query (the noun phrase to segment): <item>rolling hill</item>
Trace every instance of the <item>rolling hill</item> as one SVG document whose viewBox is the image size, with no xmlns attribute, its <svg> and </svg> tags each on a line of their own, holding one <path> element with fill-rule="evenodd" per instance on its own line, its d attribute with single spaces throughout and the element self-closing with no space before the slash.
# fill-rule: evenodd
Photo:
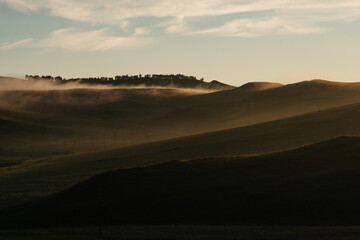
<svg viewBox="0 0 360 240">
<path fill-rule="evenodd" d="M 248 125 L 285 118 L 334 107 L 354 103 L 360 102 L 360 83 L 342 83 L 319 80 L 311 80 L 282 86 L 278 84 L 270 83 L 248 83 L 236 89 L 196 96 L 190 96 L 183 100 L 182 104 L 186 106 L 180 109 L 176 109 L 162 117 L 158 122 L 168 121 L 173 128 L 180 129 L 185 126 L 195 132 L 208 132 L 205 128 L 218 130 Z M 197 127 L 198 122 L 204 123 Z M 170 102 L 176 102 L 177 98 Z"/>
<path fill-rule="evenodd" d="M 80 89 L 14 90 L 0 91 L 0 118 L 3 122 L 1 130 L 12 129 L 11 134 L 0 135 L 0 147 L 12 151 L 24 152 L 26 156 L 33 152 L 46 156 L 42 149 L 51 149 L 53 153 L 83 152 L 121 147 L 203 133 L 244 126 L 295 116 L 325 109 L 360 102 L 360 83 L 340 83 L 315 80 L 286 85 L 271 83 L 249 83 L 235 89 L 210 93 L 196 90 L 152 88 L 100 89 L 96 88 Z M 26 129 L 25 134 L 15 129 Z"/>
<path fill-rule="evenodd" d="M 3 194 L 0 197 L 0 205 L 4 207 L 28 201 L 66 189 L 90 177 L 105 171 L 121 168 L 128 168 L 151 165 L 176 160 L 181 160 L 219 156 L 230 156 L 256 154 L 283 150 L 306 145 L 344 135 L 360 135 L 360 104 L 353 104 L 285 119 L 243 127 L 197 135 L 117 149 L 62 156 L 55 156 L 28 160 L 19 165 L 3 169 L 0 178 L 0 189 Z"/>
<path fill-rule="evenodd" d="M 358 206 L 360 195 L 358 183 L 360 179 L 360 137 L 340 137 L 334 139 L 286 151 L 246 157 L 216 157 L 186 161 L 175 161 L 147 167 L 115 170 L 95 176 L 65 191 L 25 204 L 7 209 L 1 211 L 1 226 L 73 226 L 98 224 L 101 211 L 101 222 L 108 224 L 218 224 L 265 225 L 358 225 L 360 210 Z"/>
</svg>

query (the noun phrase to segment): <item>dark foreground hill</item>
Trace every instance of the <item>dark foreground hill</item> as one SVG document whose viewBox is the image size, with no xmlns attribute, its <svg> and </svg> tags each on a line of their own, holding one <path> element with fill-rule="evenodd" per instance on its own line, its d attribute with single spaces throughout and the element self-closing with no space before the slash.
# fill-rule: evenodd
<svg viewBox="0 0 360 240">
<path fill-rule="evenodd" d="M 107 224 L 231 224 L 256 225 L 360 225 L 360 193 L 359 189 L 360 175 L 360 137 L 340 137 L 335 139 L 287 151 L 248 157 L 230 157 L 201 159 L 184 162 L 176 161 L 148 167 L 117 170 L 98 175 L 63 192 L 26 204 L 10 208 L 1 212 L 1 225 L 6 227 L 37 226 L 94 225 L 100 221 Z"/>
</svg>

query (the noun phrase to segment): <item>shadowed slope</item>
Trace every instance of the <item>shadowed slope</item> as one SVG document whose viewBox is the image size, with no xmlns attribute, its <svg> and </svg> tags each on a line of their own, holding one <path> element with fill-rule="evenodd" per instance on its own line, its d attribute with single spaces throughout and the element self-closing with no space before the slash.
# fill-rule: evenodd
<svg viewBox="0 0 360 240">
<path fill-rule="evenodd" d="M 356 104 L 313 113 L 291 118 L 265 123 L 222 131 L 192 136 L 119 149 L 82 154 L 77 154 L 68 156 L 38 159 L 26 162 L 19 166 L 5 169 L 0 179 L 0 189 L 4 194 L 0 196 L 0 206 L 7 206 L 19 203 L 62 190 L 101 172 L 119 168 L 124 168 L 148 165 L 175 160 L 192 159 L 202 157 L 224 156 L 244 154 L 255 154 L 273 151 L 277 151 L 310 144 L 343 135 L 360 135 L 360 104 Z"/>
<path fill-rule="evenodd" d="M 275 225 L 355 225 L 360 224 L 358 203 L 360 199 L 359 184 L 360 176 L 360 137 L 341 137 L 335 139 L 287 151 L 249 157 L 208 158 L 184 162 L 171 162 L 150 167 L 116 170 L 96 176 L 68 190 L 31 203 L 9 209 L 1 212 L 3 224 L 9 224 L 15 226 L 53 226 L 97 224 L 99 215 L 99 200 L 101 205 L 102 222 L 112 224 L 116 223 L 129 224 L 216 224 Z"/>
<path fill-rule="evenodd" d="M 196 96 L 190 96 L 184 99 L 176 99 L 170 100 L 169 103 L 181 106 L 166 114 L 157 120 L 158 123 L 167 122 L 168 126 L 174 129 L 181 129 L 185 127 L 193 132 L 197 133 L 210 131 L 208 129 L 218 130 L 248 125 L 285 118 L 293 116 L 343 105 L 360 102 L 360 83 L 342 83 L 319 80 L 314 80 L 281 86 L 271 83 L 248 83 L 236 89 Z"/>
</svg>

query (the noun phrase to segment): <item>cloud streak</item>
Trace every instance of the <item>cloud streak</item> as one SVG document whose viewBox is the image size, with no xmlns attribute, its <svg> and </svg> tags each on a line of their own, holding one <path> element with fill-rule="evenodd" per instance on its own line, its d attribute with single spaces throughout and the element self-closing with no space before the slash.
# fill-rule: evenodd
<svg viewBox="0 0 360 240">
<path fill-rule="evenodd" d="M 360 2 L 356 0 L 276 0 L 269 1 L 267 0 L 205 0 L 200 1 L 184 0 L 173 1 L 171 0 L 149 0 L 139 1 L 117 0 L 105 0 L 107 1 L 89 0 L 85 1 L 79 0 L 0 0 L 0 2 L 4 2 L 16 10 L 25 11 L 34 11 L 42 9 L 47 9 L 49 15 L 57 16 L 73 20 L 100 23 L 111 23 L 118 24 L 118 20 L 128 19 L 147 16 L 160 17 L 192 17 L 215 16 L 238 13 L 251 12 L 281 9 L 302 9 L 306 10 L 313 9 L 336 9 L 345 8 L 352 9 L 360 7 Z"/>
<path fill-rule="evenodd" d="M 250 37 L 272 34 L 306 34 L 323 32 L 327 30 L 320 24 L 335 21 L 346 22 L 360 19 L 360 1 L 356 0 L 241 0 L 203 0 L 199 1 L 187 0 L 144 0 L 140 1 L 118 0 L 89 0 L 85 1 L 81 0 L 0 0 L 6 3 L 12 8 L 19 11 L 28 12 L 43 10 L 46 14 L 76 21 L 99 25 L 112 26 L 119 26 L 119 28 L 128 30 L 131 26 L 134 19 L 145 17 L 154 17 L 163 23 L 151 27 L 155 28 L 161 26 L 165 34 L 204 34 L 226 36 Z M 254 17 L 243 16 L 229 21 L 220 26 L 194 28 L 190 23 L 194 19 L 198 20 L 207 17 L 216 17 L 233 14 L 256 13 L 259 12 L 268 12 L 268 16 Z M 148 34 L 151 30 L 145 26 L 133 26 L 132 31 L 137 35 Z M 127 40 L 108 40 L 102 39 L 106 46 L 120 46 Z M 107 49 L 101 44 L 92 44 L 91 49 Z M 72 45 L 58 44 L 63 48 L 72 49 Z"/>
<path fill-rule="evenodd" d="M 5 43 L 0 46 L 0 49 L 4 50 L 8 50 L 13 49 L 18 47 L 30 45 L 33 41 L 32 37 L 27 39 L 22 40 L 12 43 Z"/>
<path fill-rule="evenodd" d="M 46 49 L 60 49 L 72 51 L 104 51 L 108 50 L 132 47 L 141 45 L 145 43 L 145 41 L 136 37 L 123 37 L 113 36 L 108 33 L 110 29 L 106 28 L 92 31 L 78 31 L 78 29 L 70 28 L 64 28 L 66 29 L 61 29 L 51 32 L 48 36 L 43 39 L 38 40 L 30 39 L 26 39 L 12 43 L 7 43 L 2 45 L 0 49 L 6 50 L 11 49 L 18 47 L 34 47 Z"/>
</svg>

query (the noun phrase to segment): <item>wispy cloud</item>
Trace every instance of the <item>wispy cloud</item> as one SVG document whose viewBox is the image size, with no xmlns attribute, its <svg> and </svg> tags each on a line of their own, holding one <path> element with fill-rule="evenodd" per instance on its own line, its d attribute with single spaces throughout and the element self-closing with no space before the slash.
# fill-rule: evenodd
<svg viewBox="0 0 360 240">
<path fill-rule="evenodd" d="M 47 9 L 49 14 L 66 18 L 80 21 L 112 23 L 117 24 L 119 19 L 128 19 L 145 16 L 164 17 L 190 17 L 213 16 L 235 13 L 251 12 L 278 9 L 325 9 L 354 8 L 360 7 L 360 2 L 357 0 L 266 0 L 205 0 L 198 1 L 188 0 L 179 0 L 175 1 L 163 0 L 130 1 L 126 0 L 106 0 L 102 1 L 96 0 L 89 0 L 85 1 L 81 0 L 0 0 L 0 2 L 5 2 L 15 9 L 25 11 L 33 11 L 41 9 Z"/>
<path fill-rule="evenodd" d="M 135 28 L 134 33 L 135 36 L 143 35 L 147 35 L 150 34 L 150 30 L 146 28 L 142 27 L 140 28 Z"/>
<path fill-rule="evenodd" d="M 112 36 L 108 34 L 109 29 L 105 28 L 99 30 L 83 32 L 79 32 L 75 29 L 69 28 L 67 29 L 63 29 L 57 30 L 51 33 L 49 37 L 39 41 L 37 44 L 38 46 L 48 48 L 59 48 L 68 50 L 79 51 L 85 51 L 87 50 L 98 51 L 135 46 L 141 44 L 141 40 L 137 38 L 129 37 L 120 37 Z"/>
<path fill-rule="evenodd" d="M 255 37 L 265 35 L 291 35 L 296 34 L 301 35 L 305 34 L 325 32 L 327 30 L 322 27 L 318 27 L 313 24 L 305 24 L 301 22 L 294 21 L 293 19 L 288 19 L 280 17 L 268 17 L 264 18 L 259 18 L 253 19 L 251 18 L 239 19 L 228 22 L 223 25 L 219 27 L 212 28 L 198 31 L 191 32 L 194 34 L 218 35 L 222 36 L 241 37 Z"/>
<path fill-rule="evenodd" d="M 1 45 L 0 44 L 0 49 L 7 50 L 19 47 L 24 46 L 30 45 L 33 41 L 32 37 L 27 39 L 21 40 L 16 42 L 10 43 L 5 43 Z"/>
<path fill-rule="evenodd" d="M 169 21 L 164 22 L 162 25 L 166 27 L 165 30 L 166 33 L 177 33 L 186 32 L 189 28 L 185 21 L 184 17 L 182 16 L 179 16 L 175 17 Z"/>
<path fill-rule="evenodd" d="M 46 49 L 60 49 L 72 51 L 103 51 L 113 49 L 125 48 L 140 45 L 145 43 L 144 39 L 140 39 L 135 37 L 122 37 L 112 36 L 108 34 L 109 29 L 105 28 L 99 30 L 91 31 L 79 31 L 73 28 L 65 28 L 67 29 L 62 29 L 51 32 L 48 36 L 43 39 L 37 40 L 29 39 L 25 39 L 17 42 L 4 44 L 0 49 L 11 49 L 17 47 L 36 47 Z"/>
<path fill-rule="evenodd" d="M 154 17 L 163 21 L 162 27 L 164 32 L 169 34 L 180 33 L 211 34 L 229 36 L 259 36 L 267 34 L 307 34 L 317 32 L 322 32 L 326 30 L 320 23 L 335 21 L 352 21 L 360 19 L 360 0 L 354 0 L 202 0 L 198 1 L 188 0 L 143 0 L 139 1 L 119 0 L 45 0 L 0 0 L 0 2 L 4 2 L 14 9 L 21 11 L 32 11 L 43 10 L 49 15 L 92 24 L 119 26 L 124 30 L 129 30 L 132 20 L 143 17 Z M 262 12 L 269 11 L 269 16 L 254 17 L 252 18 L 246 17 L 230 20 L 221 26 L 216 26 L 206 29 L 195 29 L 190 23 L 192 19 L 200 19 L 204 17 L 219 16 L 234 14 Z M 144 26 L 136 26 L 131 30 L 139 33 L 146 27 L 144 22 Z"/>
</svg>

